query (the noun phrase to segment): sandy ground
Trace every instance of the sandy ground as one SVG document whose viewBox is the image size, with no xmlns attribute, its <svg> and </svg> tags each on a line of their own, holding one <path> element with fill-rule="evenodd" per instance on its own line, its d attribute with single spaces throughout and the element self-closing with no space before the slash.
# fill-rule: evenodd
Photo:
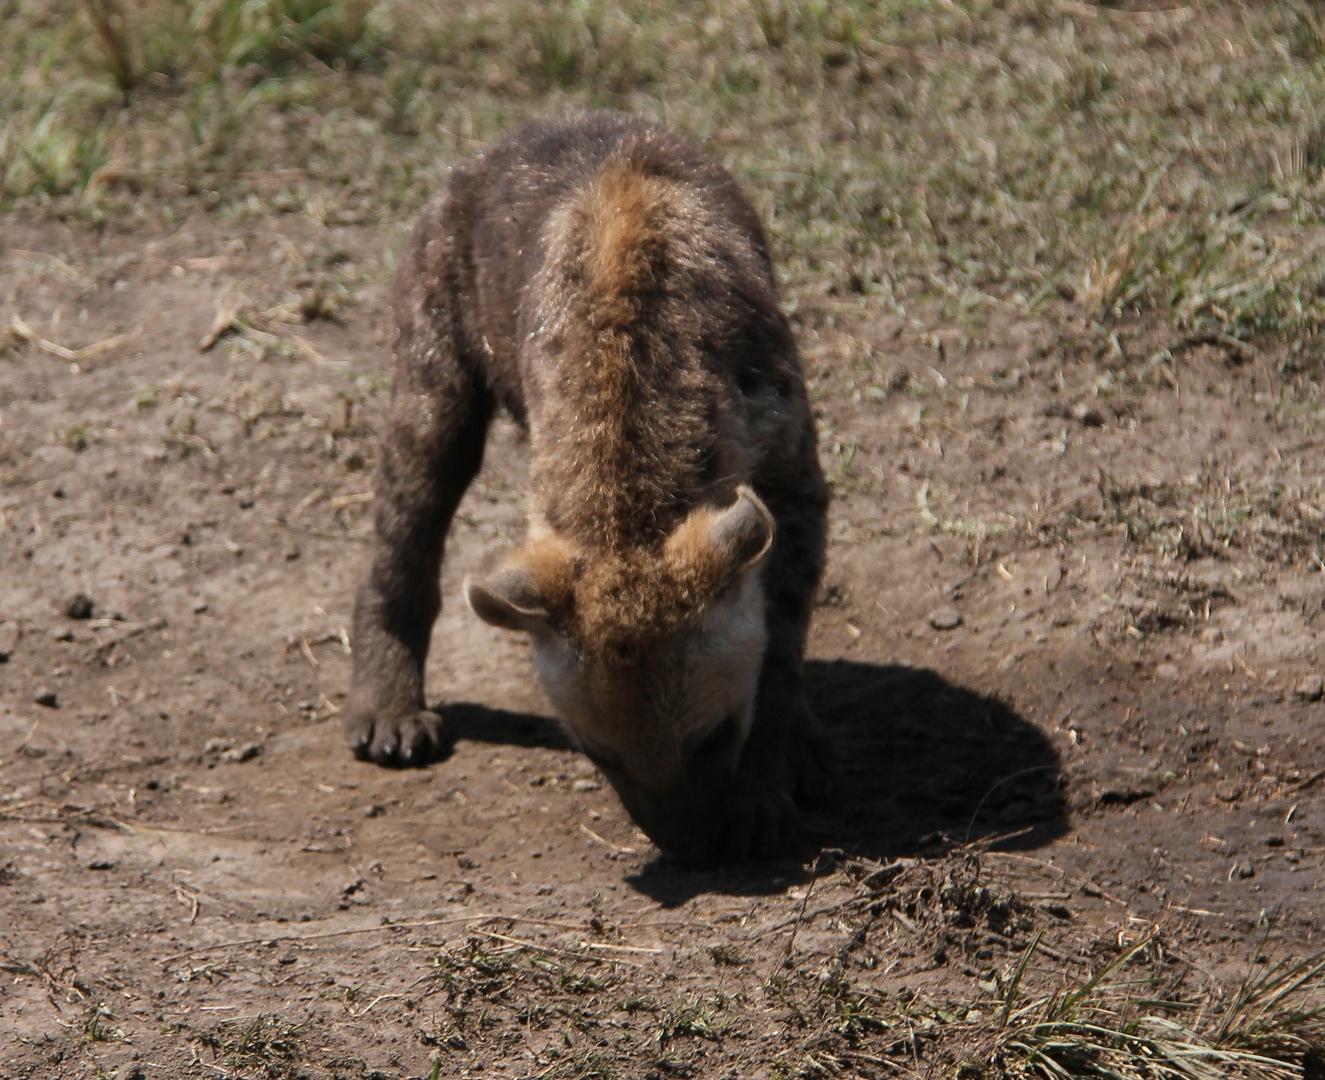
<svg viewBox="0 0 1325 1080">
<path fill-rule="evenodd" d="M 444 761 L 394 772 L 351 759 L 336 716 L 347 686 L 349 604 L 367 549 L 373 429 L 385 406 L 387 235 L 287 218 L 230 226 L 200 217 L 169 233 L 79 230 L 57 222 L 0 222 L 0 870 L 0 1077 L 809 1076 L 811 1059 L 842 1075 L 930 1074 L 970 1047 L 992 979 L 1042 934 L 1032 968 L 1043 979 L 1071 978 L 1154 931 L 1198 979 L 1239 979 L 1258 952 L 1301 956 L 1320 947 L 1325 752 L 1318 657 L 1325 570 L 1287 542 L 1227 546 L 1192 524 L 1169 555 L 1123 519 L 1138 492 L 1276 485 L 1286 499 L 1319 483 L 1321 438 L 1275 409 L 1275 357 L 1236 358 L 1200 344 L 1159 368 L 1084 346 L 1070 304 L 958 326 L 921 313 L 884 321 L 829 298 L 796 312 L 834 493 L 829 567 L 811 638 L 811 697 L 843 750 L 840 791 L 808 824 L 805 848 L 780 862 L 698 873 L 661 861 L 588 762 L 567 748 L 534 684 L 525 643 L 479 623 L 458 598 L 461 577 L 522 534 L 522 442 L 501 422 L 450 538 L 429 679 L 457 741 Z M 227 309 L 255 328 L 199 349 Z"/>
</svg>

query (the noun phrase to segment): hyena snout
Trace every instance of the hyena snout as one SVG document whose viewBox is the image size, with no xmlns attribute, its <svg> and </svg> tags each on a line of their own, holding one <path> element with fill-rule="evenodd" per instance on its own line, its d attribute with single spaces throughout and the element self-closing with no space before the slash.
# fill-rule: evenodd
<svg viewBox="0 0 1325 1080">
<path fill-rule="evenodd" d="M 800 814 L 792 798 L 776 789 L 744 783 L 740 773 L 734 774 L 710 761 L 697 762 L 682 784 L 667 791 L 652 790 L 605 771 L 627 810 L 645 834 L 669 857 L 684 864 L 702 867 L 719 862 L 765 857 L 781 853 L 797 839 Z"/>
</svg>

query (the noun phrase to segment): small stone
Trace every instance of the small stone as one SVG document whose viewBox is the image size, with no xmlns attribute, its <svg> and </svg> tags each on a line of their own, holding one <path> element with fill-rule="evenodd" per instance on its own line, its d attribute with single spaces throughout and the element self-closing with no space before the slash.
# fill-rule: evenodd
<svg viewBox="0 0 1325 1080">
<path fill-rule="evenodd" d="M 114 869 L 115 863 L 109 860 L 93 860 L 86 865 L 89 870 L 102 871 Z"/>
<path fill-rule="evenodd" d="M 536 890 L 536 895 L 541 896 L 545 896 L 552 895 L 555 891 L 555 887 L 551 885 L 541 885 Z"/>
<path fill-rule="evenodd" d="M 601 784 L 597 781 L 589 779 L 578 779 L 572 783 L 572 790 L 576 792 L 591 792 L 601 790 Z"/>
<path fill-rule="evenodd" d="M 952 607 L 944 607 L 931 612 L 928 617 L 929 624 L 936 630 L 945 631 L 954 629 L 960 626 L 963 620 L 961 613 Z"/>
<path fill-rule="evenodd" d="M 39 689 L 34 695 L 33 701 L 38 705 L 53 709 L 58 707 L 58 694 L 54 691 L 44 687 Z"/>
<path fill-rule="evenodd" d="M 1086 405 L 1083 401 L 1074 406 L 1071 411 L 1073 418 L 1085 426 L 1090 427 L 1098 427 L 1103 425 L 1105 421 L 1104 415 L 1098 408 Z"/>
<path fill-rule="evenodd" d="M 20 637 L 20 631 L 17 623 L 2 623 L 0 627 L 0 663 L 7 662 L 16 650 Z"/>
<path fill-rule="evenodd" d="M 144 1075 L 138 1063 L 130 1061 L 123 1064 L 118 1068 L 114 1074 L 114 1080 L 143 1080 Z"/>
<path fill-rule="evenodd" d="M 1156 677 L 1170 680 L 1179 678 L 1179 670 L 1176 664 L 1167 662 L 1158 664 L 1155 670 Z"/>
<path fill-rule="evenodd" d="M 478 868 L 479 864 L 473 859 L 463 853 L 459 853 L 456 858 L 456 863 L 459 868 L 469 870 Z"/>
<path fill-rule="evenodd" d="M 1254 864 L 1249 861 L 1241 863 L 1235 865 L 1234 872 L 1239 879 L 1249 879 L 1255 876 L 1255 869 Z"/>
<path fill-rule="evenodd" d="M 1294 689 L 1294 696 L 1301 701 L 1314 702 L 1321 700 L 1325 695 L 1325 678 L 1318 674 L 1314 674 L 1305 677 L 1299 681 Z"/>
<path fill-rule="evenodd" d="M 86 620 L 92 618 L 96 607 L 95 600 L 85 593 L 78 593 L 65 604 L 64 613 L 68 618 L 76 620 Z"/>
<path fill-rule="evenodd" d="M 384 813 L 384 807 L 378 804 L 372 804 L 365 808 L 364 816 L 368 818 L 373 818 L 379 816 Z"/>
<path fill-rule="evenodd" d="M 255 742 L 250 742 L 234 748 L 226 750 L 220 754 L 220 761 L 227 763 L 238 763 L 248 761 L 261 755 L 263 751 L 263 744 Z"/>
<path fill-rule="evenodd" d="M 1214 792 L 1216 799 L 1222 802 L 1233 803 L 1237 801 L 1241 795 L 1243 791 L 1242 785 L 1233 780 L 1217 785 Z"/>
</svg>

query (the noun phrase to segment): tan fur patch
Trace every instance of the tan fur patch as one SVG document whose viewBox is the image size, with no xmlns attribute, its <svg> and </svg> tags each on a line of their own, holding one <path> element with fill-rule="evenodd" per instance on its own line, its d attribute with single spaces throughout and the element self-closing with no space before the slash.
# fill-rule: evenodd
<svg viewBox="0 0 1325 1080">
<path fill-rule="evenodd" d="M 695 577 L 716 582 L 724 573 L 722 554 L 711 542 L 711 535 L 715 525 L 726 511 L 717 508 L 701 507 L 693 511 L 668 539 L 664 546 L 665 558 L 677 568 L 688 568 L 688 572 Z"/>
<path fill-rule="evenodd" d="M 535 482 L 559 516 L 558 524 L 603 550 L 659 542 L 687 507 L 678 504 L 677 493 L 694 487 L 702 459 L 716 437 L 709 405 L 724 392 L 697 350 L 675 350 L 673 337 L 698 339 L 685 320 L 693 287 L 689 276 L 704 261 L 695 246 L 713 212 L 693 186 L 655 174 L 640 146 L 628 142 L 549 218 L 545 233 L 547 256 L 536 291 L 540 298 L 538 338 L 559 344 L 538 372 L 548 382 L 547 443 L 556 443 L 556 453 L 544 453 L 543 432 L 534 428 Z"/>
<path fill-rule="evenodd" d="M 638 661 L 648 661 L 655 646 L 699 624 L 711 602 L 735 585 L 748 565 L 733 561 L 731 554 L 714 545 L 710 533 L 724 512 L 705 507 L 693 511 L 668 541 L 662 556 L 638 547 L 584 557 L 567 539 L 549 535 L 527 543 L 507 560 L 529 572 L 555 623 L 586 653 L 597 658 L 604 674 L 617 673 Z"/>
<path fill-rule="evenodd" d="M 590 296 L 595 305 L 596 322 L 600 330 L 628 329 L 635 314 L 636 297 L 653 284 L 653 264 L 664 239 L 667 191 L 658 179 L 645 174 L 629 160 L 611 163 L 601 171 L 584 196 L 583 209 L 587 222 L 585 244 Z"/>
<path fill-rule="evenodd" d="M 545 601 L 548 611 L 556 617 L 564 617 L 573 604 L 577 559 L 576 547 L 567 539 L 555 534 L 547 534 L 529 541 L 509 554 L 504 561 L 507 565 L 520 566 L 528 572 L 540 597 Z"/>
</svg>

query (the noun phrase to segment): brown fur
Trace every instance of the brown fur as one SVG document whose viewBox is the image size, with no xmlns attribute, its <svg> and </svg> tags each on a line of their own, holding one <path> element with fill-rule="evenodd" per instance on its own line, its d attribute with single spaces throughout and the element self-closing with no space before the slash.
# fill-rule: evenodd
<svg viewBox="0 0 1325 1080">
<path fill-rule="evenodd" d="M 791 795 L 825 786 L 818 745 L 800 688 L 805 629 L 822 564 L 826 497 L 796 349 L 778 302 L 761 227 L 731 177 L 702 153 L 644 121 L 616 114 L 587 114 L 531 125 L 457 171 L 422 216 L 396 281 L 395 383 L 376 489 L 377 550 L 355 610 L 355 685 L 346 725 L 356 753 L 382 762 L 411 763 L 433 755 L 439 721 L 423 707 L 422 671 L 430 628 L 440 604 L 436 583 L 443 538 L 457 502 L 481 461 L 484 433 L 494 407 L 504 404 L 527 429 L 530 443 L 530 538 L 478 595 L 486 618 L 533 631 L 537 648 L 559 638 L 598 704 L 591 727 L 570 733 L 604 754 L 604 767 L 641 825 L 672 849 L 735 854 L 778 846 L 795 816 Z M 762 611 L 766 644 L 753 718 L 725 747 L 695 755 L 694 743 L 714 722 L 685 715 L 693 650 L 746 609 Z M 645 761 L 633 776 L 610 762 Z"/>
</svg>

